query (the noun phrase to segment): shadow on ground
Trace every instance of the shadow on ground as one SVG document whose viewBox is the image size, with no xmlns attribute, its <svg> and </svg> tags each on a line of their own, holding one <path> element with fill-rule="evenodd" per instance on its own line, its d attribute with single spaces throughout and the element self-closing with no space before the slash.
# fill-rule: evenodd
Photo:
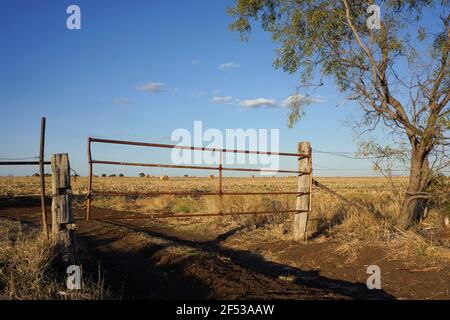
<svg viewBox="0 0 450 320">
<path fill-rule="evenodd" d="M 35 208 L 40 206 L 40 197 L 36 196 L 20 196 L 16 197 L 6 197 L 0 198 L 0 208 L 2 209 L 13 208 Z M 46 198 L 47 203 L 51 203 L 51 198 L 47 197 Z"/>
<path fill-rule="evenodd" d="M 394 297 L 381 290 L 368 290 L 365 284 L 332 279 L 322 276 L 316 271 L 306 271 L 266 260 L 261 256 L 253 252 L 223 247 L 220 243 L 243 228 L 239 227 L 220 235 L 214 240 L 201 242 L 184 239 L 169 232 L 141 226 L 108 221 L 90 222 L 92 229 L 79 235 L 86 257 L 98 257 L 105 272 L 105 283 L 115 295 L 125 299 L 146 298 L 169 299 L 394 299 Z M 138 248 L 136 244 L 128 243 L 122 238 L 130 231 L 139 232 L 149 237 L 166 241 L 162 244 L 145 244 Z M 96 267 L 96 261 L 91 259 L 91 266 Z M 172 247 L 178 250 L 167 250 Z"/>
</svg>

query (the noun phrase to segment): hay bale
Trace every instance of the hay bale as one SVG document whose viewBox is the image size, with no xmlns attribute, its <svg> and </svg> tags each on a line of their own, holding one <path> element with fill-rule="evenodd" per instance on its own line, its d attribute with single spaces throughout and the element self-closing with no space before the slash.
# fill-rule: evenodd
<svg viewBox="0 0 450 320">
<path fill-rule="evenodd" d="M 163 181 L 168 181 L 169 179 L 170 178 L 166 175 L 162 176 L 160 176 L 160 180 Z"/>
<path fill-rule="evenodd" d="M 152 176 L 147 174 L 146 176 L 145 174 L 145 178 L 152 178 Z"/>
<path fill-rule="evenodd" d="M 215 177 L 214 175 L 211 175 L 207 178 L 212 179 L 216 178 Z"/>
</svg>

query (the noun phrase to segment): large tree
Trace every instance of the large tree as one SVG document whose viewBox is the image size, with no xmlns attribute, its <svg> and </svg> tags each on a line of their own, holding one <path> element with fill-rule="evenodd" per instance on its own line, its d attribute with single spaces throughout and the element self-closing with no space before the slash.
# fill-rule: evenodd
<svg viewBox="0 0 450 320">
<path fill-rule="evenodd" d="M 397 224 L 402 228 L 409 228 L 422 215 L 428 196 L 427 190 L 432 176 L 433 163 L 439 156 L 440 164 L 445 164 L 442 157 L 448 157 L 450 120 L 449 99 L 449 46 L 450 21 L 448 0 L 437 1 L 425 0 L 391 0 L 379 1 L 347 0 L 326 1 L 314 0 L 236 0 L 235 5 L 227 10 L 235 21 L 229 26 L 231 30 L 238 31 L 243 39 L 248 39 L 253 21 L 259 21 L 265 31 L 270 32 L 278 46 L 274 65 L 290 73 L 299 73 L 304 88 L 327 78 L 334 80 L 338 87 L 348 98 L 357 102 L 362 110 L 361 124 L 371 131 L 381 125 L 392 133 L 402 135 L 409 145 L 410 177 Z M 367 22 L 369 15 L 366 9 L 373 4 L 378 4 L 381 9 L 380 29 L 369 29 Z M 290 119 L 297 120 L 301 111 L 298 106 L 294 105 Z"/>
</svg>

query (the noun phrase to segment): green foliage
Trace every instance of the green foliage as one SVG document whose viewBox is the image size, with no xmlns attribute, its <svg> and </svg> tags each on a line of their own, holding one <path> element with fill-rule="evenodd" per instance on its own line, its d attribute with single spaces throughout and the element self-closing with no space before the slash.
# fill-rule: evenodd
<svg viewBox="0 0 450 320">
<path fill-rule="evenodd" d="M 236 0 L 235 5 L 227 10 L 234 20 L 229 26 L 230 30 L 238 32 L 243 40 L 248 40 L 252 27 L 252 21 L 259 21 L 263 30 L 271 33 L 273 41 L 277 44 L 274 66 L 289 73 L 299 72 L 301 85 L 310 83 L 315 76 L 330 77 L 341 91 L 351 94 L 355 93 L 359 78 L 365 79 L 372 76 L 371 63 L 366 51 L 359 44 L 349 24 L 346 9 L 342 1 L 294 0 Z M 398 59 L 407 55 L 411 63 L 416 62 L 419 57 L 415 45 L 407 34 L 413 21 L 420 24 L 424 10 L 429 8 L 444 11 L 448 4 L 448 0 L 437 1 L 425 0 L 392 0 L 382 1 L 382 30 L 370 31 L 366 25 L 368 15 L 365 10 L 371 1 L 361 0 L 350 0 L 349 5 L 349 16 L 360 39 L 372 52 L 374 58 L 380 67 L 380 58 L 383 52 L 387 54 L 386 67 L 393 67 Z M 419 25 L 417 29 L 417 37 L 421 42 L 431 36 L 435 55 L 441 52 L 447 40 L 446 30 L 438 34 L 426 31 L 426 25 Z M 301 118 L 304 109 L 297 104 L 293 106 L 288 122 L 290 127 Z M 371 98 L 358 96 L 359 101 Z"/>
<path fill-rule="evenodd" d="M 400 142 L 396 148 L 389 144 L 381 145 L 372 139 L 367 141 L 361 141 L 359 144 L 359 150 L 358 155 L 362 157 L 369 157 L 373 164 L 373 170 L 382 174 L 386 176 L 390 177 L 399 172 L 394 171 L 399 168 L 399 164 L 403 164 L 405 166 L 402 168 L 406 168 L 408 157 L 408 148 L 406 144 Z"/>
<path fill-rule="evenodd" d="M 304 107 L 311 104 L 312 100 L 310 96 L 308 95 L 307 95 L 303 97 L 298 94 L 294 94 L 290 102 L 290 112 L 288 118 L 288 127 L 291 128 L 297 123 L 299 119 L 304 116 L 305 112 L 304 111 Z"/>
</svg>

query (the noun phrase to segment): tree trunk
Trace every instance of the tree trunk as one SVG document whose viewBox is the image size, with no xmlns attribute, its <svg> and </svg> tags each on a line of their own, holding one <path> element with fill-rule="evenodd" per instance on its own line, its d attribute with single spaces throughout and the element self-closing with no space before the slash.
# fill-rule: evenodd
<svg viewBox="0 0 450 320">
<path fill-rule="evenodd" d="M 428 186 L 430 169 L 427 157 L 428 153 L 424 148 L 419 146 L 413 146 L 411 153 L 411 165 L 409 181 L 404 201 L 403 201 L 399 217 L 397 222 L 397 226 L 402 229 L 407 229 L 422 218 L 427 201 L 424 197 L 424 193 Z"/>
</svg>

